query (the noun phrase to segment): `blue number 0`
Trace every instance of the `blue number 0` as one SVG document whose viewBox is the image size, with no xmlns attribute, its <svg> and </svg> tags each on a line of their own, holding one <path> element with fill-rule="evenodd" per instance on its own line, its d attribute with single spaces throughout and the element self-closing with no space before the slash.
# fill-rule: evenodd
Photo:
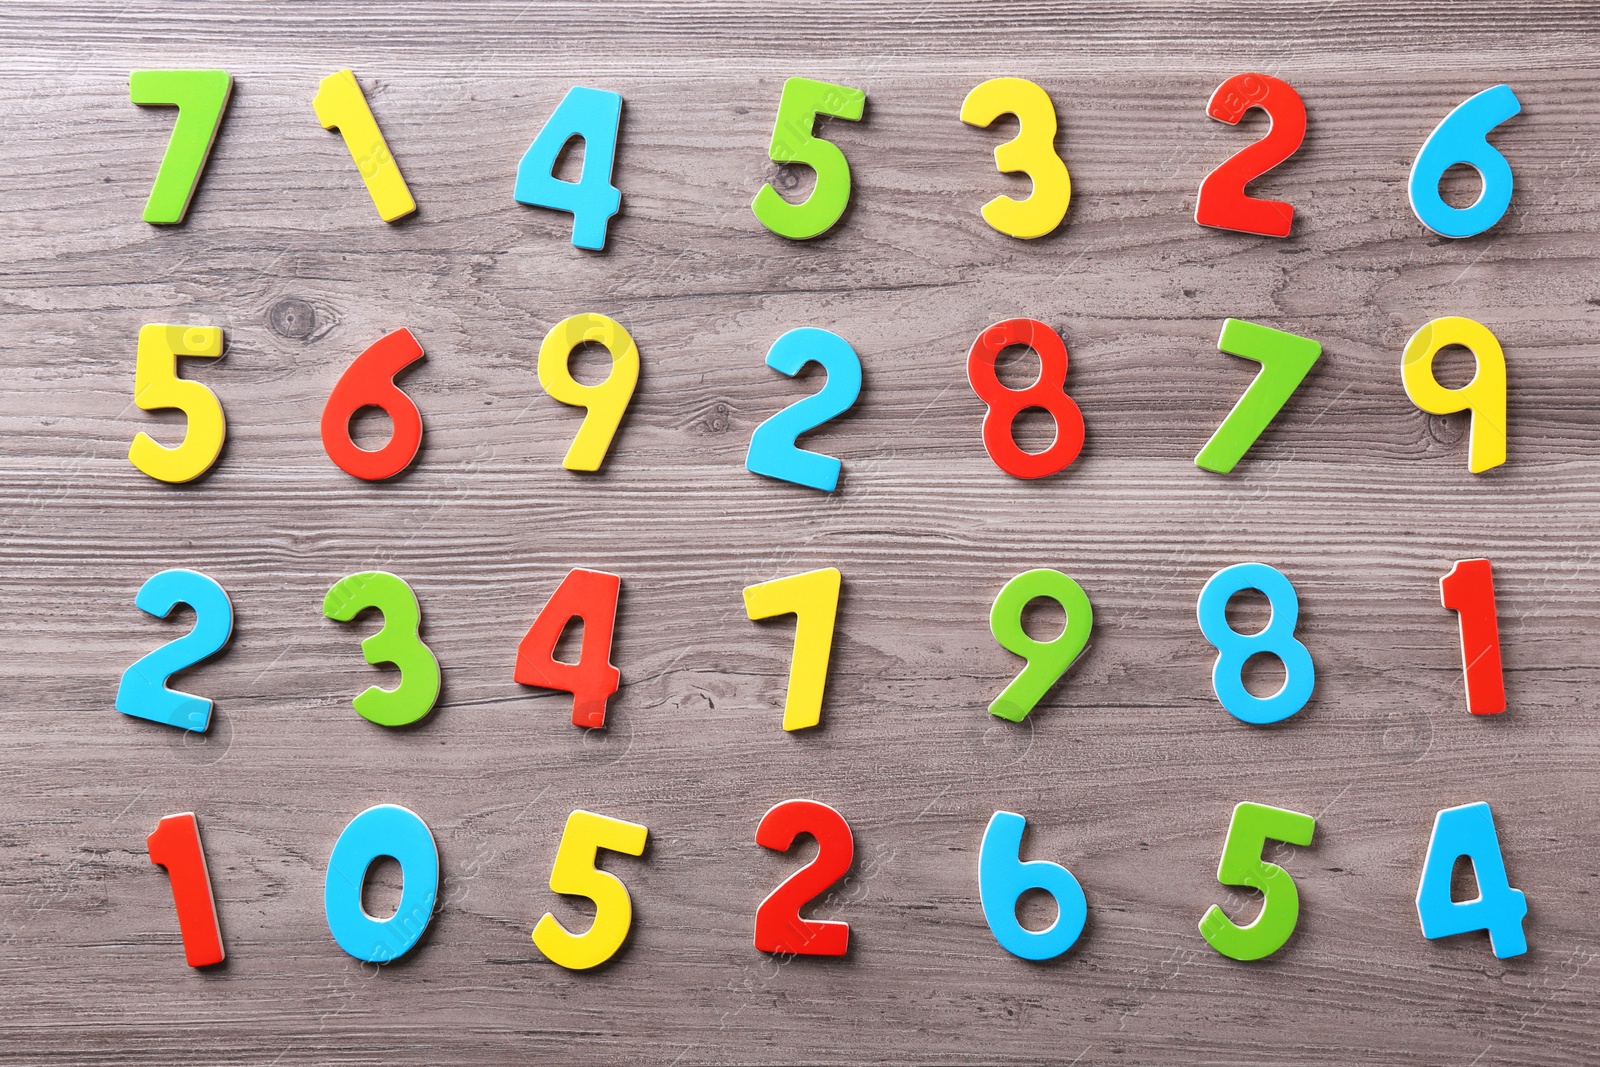
<svg viewBox="0 0 1600 1067">
<path fill-rule="evenodd" d="M 1432 132 L 1419 150 L 1410 175 L 1408 190 L 1414 213 L 1428 228 L 1448 238 L 1466 238 L 1485 231 L 1499 221 L 1509 206 L 1513 191 L 1513 170 L 1502 153 L 1486 140 L 1489 132 L 1522 110 L 1519 99 L 1508 85 L 1500 84 L 1470 97 L 1448 114 Z M 1444 173 L 1455 164 L 1467 164 L 1479 172 L 1483 189 L 1477 201 L 1466 208 L 1456 208 L 1443 201 L 1437 188 Z"/>
<path fill-rule="evenodd" d="M 1309 651 L 1293 634 L 1298 621 L 1299 601 L 1291 581 L 1279 571 L 1262 563 L 1244 563 L 1225 568 L 1213 575 L 1202 590 L 1198 602 L 1198 620 L 1203 636 L 1219 650 L 1212 675 L 1214 690 L 1223 707 L 1241 721 L 1254 724 L 1276 723 L 1293 715 L 1307 703 L 1314 689 L 1315 671 Z M 1268 625 L 1256 634 L 1242 635 L 1233 630 L 1226 619 L 1226 608 L 1233 595 L 1245 589 L 1256 589 L 1266 596 L 1272 611 Z M 1242 671 L 1248 658 L 1263 653 L 1279 657 L 1287 674 L 1281 690 L 1269 697 L 1256 697 L 1243 686 Z"/>
<path fill-rule="evenodd" d="M 798 448 L 795 439 L 847 410 L 859 396 L 862 380 L 861 362 L 852 347 L 836 334 L 817 328 L 798 328 L 785 333 L 773 344 L 766 358 L 767 365 L 791 378 L 810 362 L 820 363 L 828 377 L 822 390 L 787 407 L 758 426 L 752 436 L 746 462 L 751 472 L 829 492 L 835 489 L 842 465 L 839 459 Z"/>
<path fill-rule="evenodd" d="M 513 198 L 522 203 L 573 213 L 572 243 L 579 248 L 599 250 L 604 248 L 609 221 L 620 210 L 621 192 L 611 184 L 622 102 L 620 94 L 579 86 L 571 88 L 532 142 L 517 167 Z M 574 136 L 584 139 L 584 160 L 578 183 L 555 179 L 553 171 L 561 151 Z"/>
<path fill-rule="evenodd" d="M 438 892 L 438 856 L 435 842 L 425 822 L 411 810 L 394 804 L 380 804 L 362 812 L 349 822 L 335 843 L 325 880 L 325 915 L 331 932 L 339 946 L 356 959 L 381 964 L 398 958 L 413 947 L 430 922 Z M 367 914 L 361 903 L 364 880 L 372 862 L 382 856 L 392 857 L 401 865 L 402 897 L 394 915 L 383 921 Z"/>
<path fill-rule="evenodd" d="M 197 616 L 192 632 L 163 645 L 132 664 L 123 672 L 115 703 L 121 713 L 201 733 L 208 728 L 212 700 L 172 690 L 166 684 L 171 675 L 195 665 L 222 649 L 231 635 L 234 614 L 228 596 L 216 581 L 195 571 L 174 568 L 148 578 L 135 597 L 135 606 L 158 618 L 166 618 L 179 603 L 189 604 Z"/>
</svg>

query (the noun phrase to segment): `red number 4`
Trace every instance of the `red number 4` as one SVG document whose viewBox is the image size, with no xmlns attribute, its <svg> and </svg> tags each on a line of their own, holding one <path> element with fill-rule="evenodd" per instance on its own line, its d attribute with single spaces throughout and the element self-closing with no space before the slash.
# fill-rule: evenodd
<svg viewBox="0 0 1600 1067">
<path fill-rule="evenodd" d="M 574 696 L 572 719 L 575 726 L 597 728 L 604 726 L 608 698 L 620 687 L 620 672 L 610 661 L 620 583 L 618 575 L 575 568 L 567 575 L 533 623 L 518 648 L 514 672 L 516 683 L 568 692 Z M 575 664 L 554 659 L 555 648 L 564 630 L 575 618 L 582 621 L 583 633 L 579 661 Z"/>
</svg>

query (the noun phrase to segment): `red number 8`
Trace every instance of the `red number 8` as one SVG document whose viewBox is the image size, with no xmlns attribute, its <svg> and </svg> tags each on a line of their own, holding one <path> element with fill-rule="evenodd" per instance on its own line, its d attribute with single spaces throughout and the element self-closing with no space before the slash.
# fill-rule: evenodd
<svg viewBox="0 0 1600 1067">
<path fill-rule="evenodd" d="M 1085 427 L 1080 408 L 1064 391 L 1069 357 L 1061 337 L 1048 326 L 1034 319 L 1016 318 L 997 323 L 984 331 L 974 343 L 968 355 L 967 371 L 970 385 L 988 407 L 982 427 L 982 439 L 989 456 L 1003 471 L 1017 478 L 1032 479 L 1054 474 L 1067 467 L 1078 457 L 1084 441 Z M 999 381 L 994 367 L 1001 350 L 1020 343 L 1036 352 L 1041 364 L 1039 379 L 1024 389 L 1009 389 Z M 1022 411 L 1037 408 L 1053 416 L 1057 429 L 1055 440 L 1041 453 L 1028 453 L 1016 444 L 1013 433 L 1015 419 Z"/>
</svg>

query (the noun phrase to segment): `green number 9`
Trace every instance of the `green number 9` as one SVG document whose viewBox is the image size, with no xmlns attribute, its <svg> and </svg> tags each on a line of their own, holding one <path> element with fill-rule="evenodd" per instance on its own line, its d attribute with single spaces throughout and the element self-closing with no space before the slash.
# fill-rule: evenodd
<svg viewBox="0 0 1600 1067">
<path fill-rule="evenodd" d="M 1090 601 L 1078 583 L 1061 572 L 1050 569 L 1034 569 L 1014 577 L 1002 589 L 991 608 L 990 623 L 993 636 L 1003 648 L 1029 661 L 1025 668 L 988 707 L 991 714 L 1014 722 L 1023 720 L 1079 656 L 1088 643 L 1094 617 Z M 1067 619 L 1063 633 L 1052 641 L 1042 642 L 1033 639 L 1023 630 L 1021 615 L 1028 603 L 1037 598 L 1052 598 L 1064 609 Z"/>
</svg>

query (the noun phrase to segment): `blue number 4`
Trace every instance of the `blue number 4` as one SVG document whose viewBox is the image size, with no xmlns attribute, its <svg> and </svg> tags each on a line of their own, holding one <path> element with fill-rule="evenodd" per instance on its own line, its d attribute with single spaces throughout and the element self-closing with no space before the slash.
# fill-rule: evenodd
<svg viewBox="0 0 1600 1067">
<path fill-rule="evenodd" d="M 839 459 L 798 448 L 796 441 L 799 435 L 814 429 L 848 409 L 858 398 L 862 382 L 861 360 L 849 344 L 835 334 L 816 328 L 802 328 L 789 331 L 776 340 L 766 358 L 767 365 L 791 378 L 812 361 L 820 363 L 828 377 L 822 390 L 778 412 L 755 428 L 745 463 L 750 472 L 829 492 L 834 490 L 843 465 Z"/>
<path fill-rule="evenodd" d="M 611 184 L 622 102 L 620 94 L 579 86 L 570 89 L 520 160 L 515 180 L 514 197 L 520 203 L 569 212 L 573 215 L 572 243 L 579 248 L 594 250 L 604 249 L 609 221 L 620 210 L 621 192 Z M 557 179 L 553 174 L 559 153 L 573 137 L 582 137 L 585 149 L 582 170 L 577 183 Z"/>
<path fill-rule="evenodd" d="M 1415 903 L 1424 937 L 1432 939 L 1486 929 L 1496 958 L 1514 957 L 1528 951 L 1522 921 L 1528 910 L 1524 893 L 1510 887 L 1489 804 L 1481 802 L 1442 810 L 1437 814 Z M 1471 860 L 1480 895 L 1474 900 L 1456 902 L 1452 899 L 1451 880 L 1456 860 L 1464 855 Z"/>
<path fill-rule="evenodd" d="M 216 581 L 193 570 L 173 569 L 158 573 L 146 581 L 134 599 L 137 607 L 156 618 L 166 618 L 180 602 L 194 608 L 196 619 L 192 632 L 157 648 L 130 666 L 122 676 L 114 705 L 121 713 L 200 733 L 208 728 L 212 700 L 172 690 L 166 684 L 171 675 L 191 667 L 219 651 L 230 638 L 234 617 L 229 597 Z"/>
</svg>

